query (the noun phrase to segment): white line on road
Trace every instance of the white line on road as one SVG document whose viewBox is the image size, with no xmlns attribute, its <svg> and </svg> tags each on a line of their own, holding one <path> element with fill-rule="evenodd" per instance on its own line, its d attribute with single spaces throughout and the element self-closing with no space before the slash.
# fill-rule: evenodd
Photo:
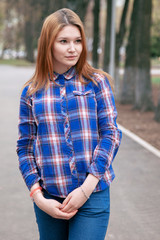
<svg viewBox="0 0 160 240">
<path fill-rule="evenodd" d="M 118 126 L 123 133 L 138 143 L 148 150 L 154 154 L 158 157 L 160 158 L 160 151 L 156 148 L 152 146 L 152 145 L 145 141 L 141 138 L 139 137 L 135 134 L 129 130 L 125 128 L 119 124 L 118 125 Z"/>
</svg>

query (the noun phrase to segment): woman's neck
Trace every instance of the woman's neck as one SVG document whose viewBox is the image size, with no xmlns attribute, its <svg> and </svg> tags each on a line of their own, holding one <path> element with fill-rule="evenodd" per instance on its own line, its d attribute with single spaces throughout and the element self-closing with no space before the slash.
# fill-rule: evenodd
<svg viewBox="0 0 160 240">
<path fill-rule="evenodd" d="M 64 68 L 54 68 L 53 71 L 59 74 L 63 74 L 69 70 L 72 66 Z"/>
</svg>

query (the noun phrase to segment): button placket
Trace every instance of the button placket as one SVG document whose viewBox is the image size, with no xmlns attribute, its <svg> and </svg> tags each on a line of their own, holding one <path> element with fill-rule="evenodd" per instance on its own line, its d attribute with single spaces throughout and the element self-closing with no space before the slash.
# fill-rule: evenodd
<svg viewBox="0 0 160 240">
<path fill-rule="evenodd" d="M 69 121 L 67 109 L 66 91 L 65 83 L 64 77 L 60 79 L 59 83 L 61 84 L 60 91 L 62 111 L 62 114 L 64 118 L 64 132 L 66 141 L 68 146 L 71 150 L 71 155 L 69 159 L 69 163 L 72 175 L 76 177 L 77 177 L 77 173 L 75 163 L 75 158 L 73 148 L 73 144 L 71 138 L 71 134 Z"/>
</svg>

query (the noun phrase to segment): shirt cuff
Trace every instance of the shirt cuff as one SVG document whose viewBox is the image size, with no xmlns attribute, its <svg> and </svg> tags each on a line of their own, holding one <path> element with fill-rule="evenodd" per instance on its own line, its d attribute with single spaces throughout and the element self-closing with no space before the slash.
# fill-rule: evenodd
<svg viewBox="0 0 160 240">
<path fill-rule="evenodd" d="M 103 178 L 104 173 L 100 173 L 98 170 L 95 162 L 93 162 L 88 170 L 88 173 L 90 173 L 96 177 L 100 180 Z"/>
<path fill-rule="evenodd" d="M 30 190 L 32 186 L 36 183 L 40 181 L 40 177 L 36 174 L 30 174 L 30 176 L 29 174 L 25 180 L 27 186 L 29 190 Z"/>
</svg>

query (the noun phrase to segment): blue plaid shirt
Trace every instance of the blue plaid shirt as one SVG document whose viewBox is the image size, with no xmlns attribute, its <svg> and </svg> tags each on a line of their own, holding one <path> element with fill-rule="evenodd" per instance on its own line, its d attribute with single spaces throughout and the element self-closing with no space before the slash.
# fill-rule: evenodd
<svg viewBox="0 0 160 240">
<path fill-rule="evenodd" d="M 122 133 L 117 127 L 116 120 L 117 114 L 113 94 L 107 78 L 99 74 L 95 74 L 94 77 L 98 84 L 97 87 L 93 82 L 89 81 L 86 85 L 80 82 L 74 66 L 72 68 L 62 75 L 54 73 L 54 80 L 60 85 L 55 85 L 51 80 L 48 90 L 43 89 L 39 90 L 34 94 L 30 96 L 27 95 L 28 86 L 23 89 L 20 101 L 19 128 L 19 138 L 17 142 L 17 152 L 19 159 L 19 166 L 24 179 L 29 189 L 37 182 L 52 195 L 61 197 L 65 197 L 72 191 L 83 183 L 86 178 L 87 174 L 91 173 L 100 180 L 94 191 L 104 190 L 111 183 L 115 176 L 112 166 L 112 162 L 116 154 L 120 144 Z"/>
</svg>

